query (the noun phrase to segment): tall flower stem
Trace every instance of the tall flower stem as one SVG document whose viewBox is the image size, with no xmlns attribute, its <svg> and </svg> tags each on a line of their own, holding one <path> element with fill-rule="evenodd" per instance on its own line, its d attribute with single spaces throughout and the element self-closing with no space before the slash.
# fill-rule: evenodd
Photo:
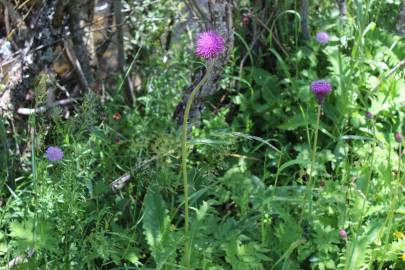
<svg viewBox="0 0 405 270">
<path fill-rule="evenodd" d="M 312 176 L 314 171 L 316 157 L 317 149 L 317 144 L 320 121 L 321 111 L 322 104 L 318 104 L 317 115 L 317 119 L 315 129 L 313 147 L 312 151 L 311 164 L 310 174 L 309 175 L 307 187 L 307 191 L 304 197 L 303 208 L 303 209 L 299 223 L 301 225 L 303 220 L 304 212 L 305 214 L 306 202 L 307 198 L 309 198 L 309 212 L 311 215 L 312 211 L 312 191 L 314 184 L 314 180 Z"/>
<path fill-rule="evenodd" d="M 198 92 L 208 79 L 210 74 L 214 68 L 215 59 L 212 59 L 208 66 L 207 70 L 204 76 L 201 80 L 196 86 L 193 90 L 188 98 L 186 106 L 184 113 L 182 130 L 181 143 L 182 163 L 181 163 L 183 179 L 184 196 L 185 214 L 185 228 L 184 226 L 185 234 L 184 253 L 186 269 L 189 269 L 190 265 L 189 237 L 189 203 L 188 205 L 189 197 L 189 193 L 188 178 L 187 169 L 188 149 L 187 140 L 188 122 L 190 110 L 194 99 Z"/>
</svg>

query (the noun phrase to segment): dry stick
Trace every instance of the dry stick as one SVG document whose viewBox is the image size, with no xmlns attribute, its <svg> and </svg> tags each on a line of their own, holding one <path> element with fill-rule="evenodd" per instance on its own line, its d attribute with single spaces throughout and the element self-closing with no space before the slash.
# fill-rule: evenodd
<svg viewBox="0 0 405 270">
<path fill-rule="evenodd" d="M 258 20 L 259 24 L 261 24 L 263 28 L 269 32 L 270 35 L 272 32 L 273 31 L 269 28 L 268 28 L 267 24 L 269 23 L 271 19 L 269 18 L 267 22 L 266 23 L 266 24 L 262 21 L 256 16 L 257 22 Z M 288 54 L 287 50 L 283 47 L 279 40 L 274 36 L 276 35 L 273 35 L 273 38 L 276 43 L 283 52 L 285 55 L 289 55 Z M 261 34 L 258 36 L 260 37 Z M 260 32 L 262 33 L 263 32 L 265 31 Z"/>
<path fill-rule="evenodd" d="M 253 35 L 253 37 L 252 41 L 249 46 L 249 49 L 252 50 L 252 49 L 262 34 L 266 31 L 270 32 L 269 33 L 269 35 L 272 31 L 266 26 L 269 24 L 275 13 L 275 8 L 277 5 L 278 4 L 277 1 L 276 2 L 273 6 L 273 11 L 268 18 L 266 22 L 264 22 L 261 20 L 260 20 L 258 16 L 255 16 L 256 20 L 261 24 L 264 29 L 261 30 L 258 35 Z M 239 73 L 241 74 L 244 63 L 249 55 L 247 51 L 241 61 L 239 68 Z M 288 54 L 284 48 L 280 43 L 277 38 L 276 38 L 273 36 L 274 39 L 277 44 L 283 52 L 287 55 L 289 55 Z"/>
<path fill-rule="evenodd" d="M 24 21 L 15 9 L 13 5 L 10 1 L 4 0 L 0 0 L 0 2 L 4 7 L 9 19 L 11 19 L 13 25 L 14 24 L 17 26 L 21 26 L 24 28 L 26 28 L 25 22 Z M 6 25 L 7 33 L 10 33 L 10 26 L 7 18 L 6 21 Z"/>
<path fill-rule="evenodd" d="M 128 172 L 127 172 L 121 176 L 113 181 L 110 185 L 112 190 L 115 192 L 122 190 L 131 179 L 132 178 L 130 173 Z"/>
<path fill-rule="evenodd" d="M 135 97 L 132 82 L 131 84 L 130 76 L 125 76 L 125 58 L 124 45 L 123 30 L 122 23 L 123 25 L 122 17 L 121 8 L 122 10 L 121 0 L 114 0 L 114 9 L 116 29 L 117 40 L 118 58 L 118 68 L 124 80 L 125 90 L 124 94 L 127 104 L 131 106 L 135 103 Z"/>
<path fill-rule="evenodd" d="M 46 112 L 48 109 L 59 106 L 65 106 L 76 102 L 80 100 L 80 98 L 75 99 L 71 98 L 67 99 L 60 100 L 55 102 L 50 105 L 46 105 L 34 108 L 19 108 L 17 109 L 17 113 L 21 115 L 29 115 Z"/>
<path fill-rule="evenodd" d="M 83 29 L 80 24 L 82 11 L 81 8 L 81 0 L 70 0 L 66 8 L 69 15 L 69 29 L 72 34 L 71 38 L 73 46 L 74 51 L 77 56 L 76 62 L 80 63 L 81 69 L 89 86 L 90 85 L 91 87 L 94 83 L 94 78 L 93 76 L 89 58 L 88 51 L 83 39 L 84 33 Z M 90 88 L 88 86 L 82 90 L 86 91 Z"/>
<path fill-rule="evenodd" d="M 69 41 L 65 40 L 64 43 L 65 52 L 68 60 L 72 66 L 78 78 L 79 83 L 83 91 L 86 92 L 89 90 L 89 86 L 86 78 L 84 74 L 80 63 L 75 53 L 70 45 Z"/>
</svg>

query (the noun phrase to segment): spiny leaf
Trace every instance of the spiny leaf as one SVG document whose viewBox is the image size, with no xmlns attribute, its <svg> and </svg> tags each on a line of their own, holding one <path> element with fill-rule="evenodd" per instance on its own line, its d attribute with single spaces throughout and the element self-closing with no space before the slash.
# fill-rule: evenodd
<svg viewBox="0 0 405 270">
<path fill-rule="evenodd" d="M 156 269 L 161 269 L 170 257 L 173 261 L 174 254 L 176 251 L 175 242 L 170 231 L 170 220 L 166 212 L 164 200 L 158 191 L 152 188 L 148 190 L 148 191 L 145 197 L 144 204 L 144 210 L 143 227 L 145 236 L 153 257 L 156 263 Z"/>
</svg>

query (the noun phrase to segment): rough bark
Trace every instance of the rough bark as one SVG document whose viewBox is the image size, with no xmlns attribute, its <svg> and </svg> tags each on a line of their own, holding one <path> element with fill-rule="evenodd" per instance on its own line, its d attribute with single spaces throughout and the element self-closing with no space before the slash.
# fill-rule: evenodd
<svg viewBox="0 0 405 270">
<path fill-rule="evenodd" d="M 405 4 L 403 4 L 399 14 L 398 17 L 397 22 L 396 29 L 400 35 L 405 36 Z"/>
<path fill-rule="evenodd" d="M 122 78 L 124 81 L 124 96 L 127 104 L 131 106 L 135 103 L 135 97 L 132 83 L 129 76 L 124 76 L 126 75 L 125 62 L 124 38 L 123 29 L 122 8 L 121 0 L 114 0 L 114 9 L 116 29 L 117 44 L 118 56 L 118 70 L 121 74 Z"/>
<path fill-rule="evenodd" d="M 309 5 L 308 0 L 301 0 L 300 12 L 301 18 L 301 29 L 303 37 L 305 40 L 309 40 L 310 38 L 309 21 L 308 17 L 309 11 Z"/>
<path fill-rule="evenodd" d="M 337 0 L 337 1 L 339 8 L 340 16 L 346 16 L 347 12 L 346 4 L 346 0 Z"/>
<path fill-rule="evenodd" d="M 224 37 L 226 42 L 226 48 L 223 54 L 217 58 L 216 62 L 210 77 L 196 96 L 190 111 L 190 122 L 194 123 L 198 125 L 201 119 L 201 114 L 204 108 L 205 101 L 216 92 L 218 91 L 218 83 L 224 68 L 228 61 L 233 47 L 234 37 L 234 32 L 232 20 L 232 0 L 208 0 L 208 9 L 210 21 L 209 29 L 214 29 Z M 195 73 L 193 83 L 185 91 L 181 101 L 176 108 L 174 116 L 178 124 L 182 124 L 184 111 L 189 96 L 194 88 L 203 77 L 206 70 L 201 69 Z M 203 23 L 201 23 L 199 27 L 205 31 Z"/>
<path fill-rule="evenodd" d="M 38 16 L 33 29 L 30 31 L 33 35 L 28 42 L 26 42 L 25 46 L 19 50 L 19 55 L 20 61 L 16 61 L 16 65 L 21 67 L 12 75 L 15 75 L 7 86 L 7 90 L 13 89 L 11 96 L 11 102 L 9 106 L 22 104 L 25 100 L 29 89 L 34 82 L 38 73 L 47 65 L 51 64 L 54 58 L 54 53 L 52 47 L 59 38 L 52 27 L 50 16 L 54 8 L 54 1 L 48 1 L 48 6 L 42 8 L 38 12 Z M 36 51 L 30 51 L 34 48 L 36 48 L 40 46 L 44 49 Z"/>
<path fill-rule="evenodd" d="M 83 38 L 85 35 L 83 28 L 81 26 L 81 17 L 82 11 L 81 13 L 82 1 L 80 0 L 71 0 L 67 6 L 67 10 L 69 14 L 69 29 L 71 33 L 71 36 L 74 50 L 86 79 L 89 86 L 92 87 L 94 83 L 94 79 L 91 68 L 90 64 L 89 53 Z M 83 91 L 87 91 L 89 89 L 83 89 Z"/>
</svg>

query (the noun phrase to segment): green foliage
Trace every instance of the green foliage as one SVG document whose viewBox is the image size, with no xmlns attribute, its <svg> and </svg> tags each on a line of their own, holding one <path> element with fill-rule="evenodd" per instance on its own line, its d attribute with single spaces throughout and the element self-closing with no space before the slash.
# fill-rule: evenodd
<svg viewBox="0 0 405 270">
<path fill-rule="evenodd" d="M 348 1 L 348 17 L 339 18 L 335 1 L 319 1 L 311 5 L 310 21 L 313 32 L 328 31 L 331 37 L 329 44 L 320 46 L 314 39 L 303 41 L 301 37 L 297 1 L 268 1 L 266 8 L 247 1 L 239 1 L 234 10 L 237 36 L 233 54 L 219 84 L 222 91 L 208 101 L 201 126 L 190 131 L 188 167 L 190 186 L 190 248 L 191 268 L 205 270 L 310 270 L 405 269 L 400 257 L 405 251 L 405 239 L 392 234 L 405 231 L 403 199 L 404 171 L 403 154 L 392 136 L 395 131 L 404 131 L 405 82 L 403 68 L 392 69 L 405 57 L 405 42 L 393 32 L 392 11 L 399 8 L 399 1 Z M 190 84 L 193 70 L 201 65 L 191 54 L 192 39 L 185 33 L 175 33 L 173 44 L 167 48 L 155 46 L 167 37 L 168 28 L 182 29 L 178 20 L 184 11 L 184 4 L 174 1 L 127 1 L 134 12 L 128 20 L 137 27 L 129 46 L 144 48 L 146 52 L 139 62 L 142 85 L 137 95 L 137 108 L 127 108 L 118 92 L 102 104 L 96 94 L 88 93 L 69 119 L 62 119 L 58 111 L 30 118 L 28 130 L 16 131 L 13 138 L 6 132 L 7 122 L 0 120 L 0 270 L 13 259 L 35 250 L 35 255 L 20 265 L 20 269 L 184 269 L 184 202 L 180 173 L 179 127 L 173 122 L 173 114 L 183 92 Z M 315 164 L 310 163 L 316 126 L 316 102 L 309 88 L 311 81 L 322 78 L 328 79 L 334 87 L 322 108 Z M 48 145 L 59 145 L 66 156 L 59 162 L 48 162 L 44 154 Z M 16 144 L 24 146 L 25 156 L 18 160 L 22 169 L 11 174 L 12 161 L 20 157 L 11 155 Z M 123 189 L 113 190 L 110 183 L 127 173 L 132 176 Z M 311 209 L 307 205 L 310 173 L 313 178 Z M 279 4 L 270 18 L 267 13 L 275 3 Z M 339 236 L 339 229 L 344 229 L 348 237 Z M 45 87 L 46 81 L 40 80 L 37 87 Z M 365 112 L 373 113 L 373 119 L 366 118 Z"/>
<path fill-rule="evenodd" d="M 175 234 L 171 233 L 171 228 L 170 217 L 167 215 L 163 199 L 159 193 L 155 190 L 149 189 L 145 196 L 143 208 L 144 207 L 143 226 L 145 237 L 152 255 L 156 263 L 156 269 L 163 269 L 164 264 L 175 263 L 174 259 L 176 254 L 176 243 Z"/>
<path fill-rule="evenodd" d="M 9 225 L 10 234 L 9 232 L 10 238 L 15 240 L 15 245 L 14 247 L 17 253 L 21 253 L 26 250 L 30 248 L 37 250 L 44 249 L 51 252 L 56 252 L 57 238 L 53 235 L 55 229 L 51 223 L 44 221 L 31 219 L 21 222 L 14 222 Z"/>
</svg>

